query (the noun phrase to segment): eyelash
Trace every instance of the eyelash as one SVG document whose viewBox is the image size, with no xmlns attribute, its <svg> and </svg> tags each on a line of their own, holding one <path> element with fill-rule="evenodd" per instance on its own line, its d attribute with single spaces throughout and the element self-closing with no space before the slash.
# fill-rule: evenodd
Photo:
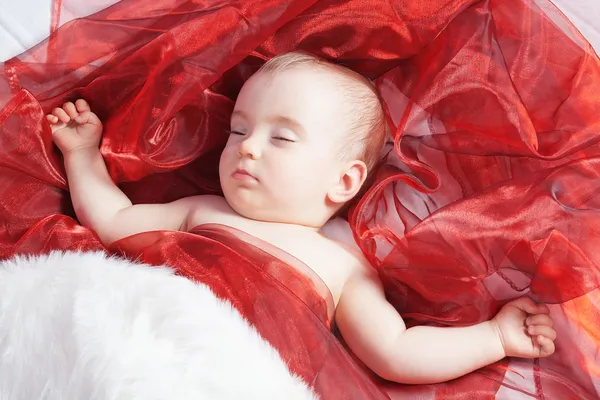
<svg viewBox="0 0 600 400">
<path fill-rule="evenodd" d="M 232 134 L 238 135 L 242 136 L 246 134 L 241 133 L 241 132 L 229 130 L 225 130 L 226 133 L 231 135 Z"/>
<path fill-rule="evenodd" d="M 243 136 L 246 134 L 237 131 L 227 130 L 226 129 L 226 133 L 230 134 L 241 135 L 239 136 Z M 282 137 L 274 137 L 274 139 L 275 139 L 287 142 L 293 143 L 296 141 Z"/>
</svg>

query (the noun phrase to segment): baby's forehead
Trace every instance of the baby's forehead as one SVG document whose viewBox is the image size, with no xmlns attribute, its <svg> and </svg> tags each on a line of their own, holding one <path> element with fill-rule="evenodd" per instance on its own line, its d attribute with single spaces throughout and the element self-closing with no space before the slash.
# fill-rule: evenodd
<svg viewBox="0 0 600 400">
<path fill-rule="evenodd" d="M 339 67 L 328 65 L 305 64 L 272 70 L 260 71 L 252 78 L 244 95 L 240 107 L 251 113 L 255 111 L 260 113 L 290 115 L 302 119 L 309 118 L 314 122 L 318 121 L 330 128 L 334 125 L 340 128 L 368 113 L 364 105 L 373 100 L 366 98 L 370 89 L 362 82 Z M 264 106 L 257 108 L 258 103 Z"/>
<path fill-rule="evenodd" d="M 370 90 L 364 82 L 349 74 L 342 69 L 334 66 L 326 65 L 300 65 L 272 73 L 266 76 L 268 84 L 274 85 L 279 88 L 287 87 L 291 87 L 292 91 L 301 92 L 310 96 L 328 98 L 339 106 L 342 105 L 344 109 L 353 112 L 361 108 L 355 100 L 366 97 Z M 332 103 L 331 108 L 337 108 Z"/>
</svg>

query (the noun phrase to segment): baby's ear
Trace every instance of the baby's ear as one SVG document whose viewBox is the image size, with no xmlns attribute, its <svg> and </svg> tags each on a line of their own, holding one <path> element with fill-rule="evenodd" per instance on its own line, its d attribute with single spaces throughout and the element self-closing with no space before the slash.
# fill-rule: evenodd
<svg viewBox="0 0 600 400">
<path fill-rule="evenodd" d="M 346 164 L 344 169 L 341 172 L 338 182 L 332 187 L 328 193 L 328 199 L 333 203 L 341 205 L 351 200 L 360 190 L 367 177 L 367 168 L 364 162 L 357 159 Z"/>
</svg>

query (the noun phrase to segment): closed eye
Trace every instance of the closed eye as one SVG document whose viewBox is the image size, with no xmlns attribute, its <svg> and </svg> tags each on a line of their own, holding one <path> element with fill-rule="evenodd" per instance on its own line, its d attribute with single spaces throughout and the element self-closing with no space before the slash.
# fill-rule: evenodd
<svg viewBox="0 0 600 400">
<path fill-rule="evenodd" d="M 274 137 L 274 139 L 288 142 L 293 143 L 296 141 L 283 137 Z"/>
<path fill-rule="evenodd" d="M 245 135 L 244 133 L 237 131 L 230 130 L 226 130 L 225 132 L 231 135 L 231 134 L 236 135 Z"/>
</svg>

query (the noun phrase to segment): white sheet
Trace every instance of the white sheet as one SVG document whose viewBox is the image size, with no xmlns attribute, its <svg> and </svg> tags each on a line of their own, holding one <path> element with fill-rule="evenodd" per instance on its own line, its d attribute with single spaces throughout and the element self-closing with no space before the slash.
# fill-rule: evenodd
<svg viewBox="0 0 600 400">
<path fill-rule="evenodd" d="M 49 33 L 51 17 L 51 0 L 27 0 L 23 1 L 5 0 L 0 0 L 0 61 L 4 61 L 9 58 L 22 52 L 45 38 Z"/>
<path fill-rule="evenodd" d="M 52 21 L 52 10 L 53 0 L 0 0 L 0 62 L 19 54 L 43 40 L 49 35 Z M 119 1 L 117 0 L 79 0 L 78 4 L 72 6 L 72 0 L 67 7 L 63 6 L 61 10 L 60 24 L 62 25 L 75 18 L 92 14 Z"/>
<path fill-rule="evenodd" d="M 50 31 L 52 0 L 0 0 L 0 61 L 4 61 L 22 52 L 47 37 Z M 594 47 L 596 51 L 600 53 L 600 28 L 594 27 L 600 19 L 600 0 L 554 0 L 555 4 L 565 13 Z M 75 6 L 63 7 L 61 14 L 61 25 L 76 17 L 90 14 L 117 2 L 117 0 L 82 0 Z"/>
</svg>

